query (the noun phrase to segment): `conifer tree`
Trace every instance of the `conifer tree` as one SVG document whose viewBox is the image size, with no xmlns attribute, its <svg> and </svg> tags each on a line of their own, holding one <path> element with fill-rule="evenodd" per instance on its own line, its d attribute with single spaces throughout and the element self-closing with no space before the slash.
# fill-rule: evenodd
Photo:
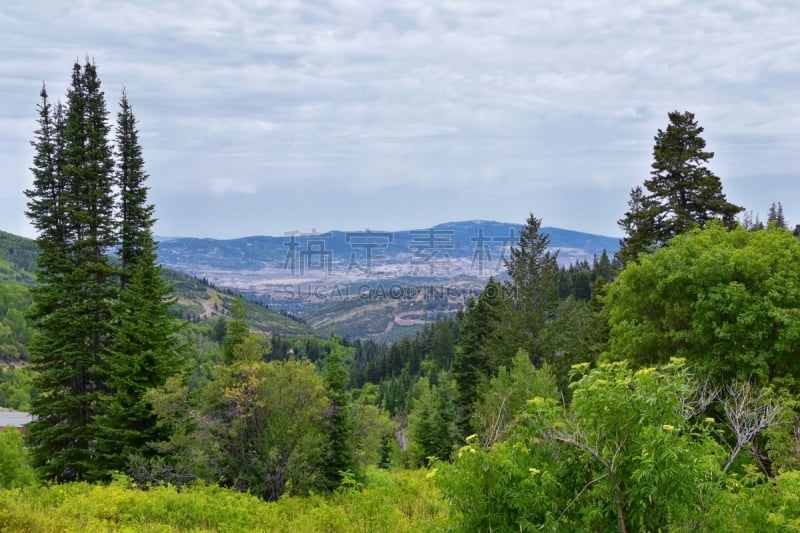
<svg viewBox="0 0 800 533">
<path fill-rule="evenodd" d="M 334 335 L 330 353 L 324 360 L 323 377 L 327 388 L 330 405 L 325 417 L 324 426 L 324 431 L 327 437 L 327 443 L 323 455 L 322 475 L 326 487 L 330 490 L 336 489 L 341 483 L 345 474 L 360 478 L 360 471 L 355 456 L 352 444 L 355 427 L 350 410 L 347 386 L 349 379 L 349 374 L 342 347 Z"/>
<path fill-rule="evenodd" d="M 152 240 L 152 233 L 154 206 L 147 203 L 147 188 L 144 184 L 148 177 L 144 170 L 144 163 L 141 146 L 139 142 L 135 116 L 129 103 L 126 91 L 123 89 L 117 121 L 116 148 L 116 181 L 119 192 L 119 226 L 121 277 L 121 288 L 125 287 L 137 258 L 146 245 L 145 240 Z"/>
<path fill-rule="evenodd" d="M 655 139 L 651 177 L 643 183 L 649 194 L 644 194 L 639 187 L 631 191 L 630 209 L 619 222 L 620 227 L 626 231 L 627 236 L 622 242 L 618 257 L 625 262 L 635 259 L 638 254 L 667 243 L 670 239 L 696 226 L 703 227 L 710 219 L 718 219 L 731 228 L 735 223 L 734 218 L 743 208 L 728 202 L 722 190 L 721 180 L 706 166 L 715 154 L 705 150 L 706 142 L 701 135 L 704 129 L 698 125 L 693 113 L 673 111 L 668 114 L 670 123 L 664 131 L 659 129 Z"/>
<path fill-rule="evenodd" d="M 148 404 L 143 399 L 146 389 L 163 384 L 181 365 L 175 346 L 175 326 L 168 314 L 170 288 L 161 277 L 152 237 L 153 207 L 147 204 L 143 164 L 133 114 L 123 93 L 117 138 L 120 167 L 115 175 L 106 105 L 95 65 L 88 60 L 82 65 L 75 63 L 65 106 L 49 104 L 43 87 L 39 109 L 39 125 L 34 138 L 33 188 L 28 191 L 28 215 L 37 231 L 40 254 L 31 316 L 40 331 L 31 346 L 31 363 L 37 371 L 35 385 L 39 392 L 31 408 L 36 418 L 27 431 L 34 463 L 46 479 L 61 481 L 107 478 L 112 469 L 122 470 L 130 454 L 148 455 L 147 443 L 164 439 Z M 118 269 L 109 257 L 120 246 L 123 266 Z M 116 204 L 115 186 L 119 188 L 121 205 Z"/>
<path fill-rule="evenodd" d="M 491 364 L 487 348 L 487 344 L 500 325 L 502 303 L 501 298 L 502 289 L 498 282 L 491 278 L 477 299 L 472 299 L 468 302 L 462 325 L 459 342 L 457 347 L 452 369 L 453 378 L 457 388 L 455 401 L 456 423 L 463 439 L 473 432 L 472 417 L 481 384 L 487 382 L 491 375 Z"/>
<path fill-rule="evenodd" d="M 506 266 L 511 282 L 512 293 L 516 308 L 512 318 L 513 324 L 506 332 L 507 340 L 502 348 L 505 353 L 504 359 L 498 362 L 506 366 L 517 350 L 522 349 L 530 354 L 535 364 L 541 364 L 543 355 L 537 345 L 536 337 L 544 326 L 548 316 L 552 315 L 558 305 L 558 275 L 557 252 L 553 253 L 549 250 L 550 241 L 548 235 L 541 232 L 541 220 L 530 214 L 520 233 L 520 238 L 517 246 L 512 246 Z"/>
<path fill-rule="evenodd" d="M 226 364 L 232 364 L 237 358 L 237 348 L 245 342 L 249 334 L 249 326 L 246 319 L 246 312 L 243 298 L 239 295 L 234 301 L 231 311 L 231 315 L 232 319 L 228 325 L 223 343 L 223 357 Z"/>
<path fill-rule="evenodd" d="M 767 221 L 768 225 L 774 225 L 783 228 L 787 227 L 784 215 L 782 206 L 780 202 L 773 202 L 769 208 Z"/>
<path fill-rule="evenodd" d="M 146 399 L 147 391 L 164 385 L 169 378 L 178 374 L 184 362 L 176 340 L 177 324 L 168 312 L 174 300 L 168 297 L 172 288 L 164 278 L 158 265 L 151 236 L 144 232 L 136 258 L 129 271 L 129 279 L 113 309 L 115 318 L 113 329 L 114 339 L 105 356 L 107 375 L 105 384 L 110 393 L 101 395 L 99 413 L 95 424 L 98 437 L 95 476 L 103 478 L 113 471 L 125 471 L 131 457 L 135 456 L 147 459 L 154 456 L 158 443 L 167 441 L 170 435 L 167 427 L 159 426 L 151 405 Z"/>
<path fill-rule="evenodd" d="M 112 178 L 113 161 L 108 143 L 107 112 L 95 66 L 87 60 L 85 66 L 75 63 L 65 111 L 56 110 L 53 118 L 43 89 L 39 115 L 39 125 L 34 142 L 34 187 L 28 191 L 28 215 L 39 233 L 37 241 L 42 253 L 31 315 L 40 332 L 31 347 L 31 361 L 37 372 L 36 386 L 40 393 L 31 407 L 36 419 L 27 429 L 33 461 L 46 479 L 64 480 L 82 479 L 93 469 L 96 440 L 92 423 L 96 411 L 98 394 L 103 390 L 102 374 L 103 354 L 111 337 L 110 324 L 111 306 L 117 292 L 107 252 L 116 244 L 114 234 Z"/>
<path fill-rule="evenodd" d="M 658 240 L 656 225 L 657 206 L 644 192 L 641 186 L 637 186 L 630 190 L 630 197 L 628 201 L 628 209 L 623 219 L 619 221 L 619 225 L 626 235 L 620 243 L 620 247 L 616 255 L 617 259 L 624 263 L 634 260 L 639 253 L 651 251 Z"/>
</svg>

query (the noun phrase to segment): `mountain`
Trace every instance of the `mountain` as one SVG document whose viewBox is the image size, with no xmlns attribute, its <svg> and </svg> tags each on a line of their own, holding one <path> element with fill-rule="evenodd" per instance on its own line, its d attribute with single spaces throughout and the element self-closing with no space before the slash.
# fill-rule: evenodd
<svg viewBox="0 0 800 533">
<path fill-rule="evenodd" d="M 174 286 L 173 294 L 176 298 L 174 312 L 179 316 L 190 321 L 215 321 L 221 316 L 227 316 L 235 296 L 229 291 L 218 289 L 208 282 L 169 268 L 164 268 L 164 275 Z M 0 231 L 0 285 L 16 285 L 28 287 L 35 283 L 35 272 L 38 247 L 33 240 Z M 245 302 L 248 320 L 254 329 L 263 333 L 276 333 L 282 335 L 314 335 L 314 329 L 301 320 L 273 310 L 254 302 Z"/>
<path fill-rule="evenodd" d="M 490 276 L 505 277 L 504 259 L 508 258 L 510 246 L 516 244 L 522 226 L 518 224 L 476 220 L 441 224 L 431 228 L 391 232 L 374 230 L 314 232 L 304 234 L 293 232 L 283 236 L 257 236 L 226 240 L 195 238 L 172 238 L 159 242 L 159 260 L 171 268 L 208 280 L 218 286 L 234 289 L 270 306 L 302 317 L 311 325 L 323 332 L 333 329 L 343 336 L 393 339 L 405 332 L 411 332 L 444 313 L 452 313 L 463 307 L 468 298 L 479 293 Z M 557 228 L 541 228 L 550 236 L 551 248 L 559 253 L 559 262 L 564 265 L 584 260 L 591 261 L 605 250 L 611 255 L 618 249 L 619 239 Z"/>
<path fill-rule="evenodd" d="M 456 275 L 485 278 L 502 270 L 502 259 L 507 256 L 509 246 L 517 242 L 521 224 L 475 220 L 442 224 L 429 228 L 391 232 L 374 230 L 313 232 L 308 233 L 290 232 L 283 236 L 256 236 L 225 240 L 205 238 L 176 238 L 160 239 L 159 259 L 169 267 L 212 279 L 219 279 L 219 275 L 228 272 L 251 273 L 260 272 L 271 279 L 318 278 L 347 276 L 352 279 L 364 278 L 414 276 L 450 278 Z M 559 251 L 559 262 L 565 265 L 580 260 L 590 260 L 605 249 L 610 254 L 617 250 L 620 239 L 556 228 L 546 227 L 541 230 L 550 236 L 552 249 Z"/>
</svg>

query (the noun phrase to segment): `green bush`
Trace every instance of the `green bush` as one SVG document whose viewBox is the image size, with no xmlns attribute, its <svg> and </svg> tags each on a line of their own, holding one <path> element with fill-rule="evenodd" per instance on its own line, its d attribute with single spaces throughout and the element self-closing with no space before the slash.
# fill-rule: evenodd
<svg viewBox="0 0 800 533">
<path fill-rule="evenodd" d="M 389 472 L 369 468 L 366 487 L 361 491 L 342 491 L 331 496 L 287 497 L 268 503 L 254 496 L 211 485 L 188 486 L 179 492 L 173 486 L 160 486 L 144 491 L 132 486 L 127 478 L 122 477 L 107 485 L 80 483 L 6 490 L 0 491 L 0 531 L 82 532 L 87 531 L 203 531 L 247 532 L 258 531 L 281 532 L 408 532 L 443 531 L 447 526 L 447 506 L 423 471 Z"/>
<path fill-rule="evenodd" d="M 28 461 L 27 453 L 24 447 L 22 436 L 15 428 L 8 427 L 4 428 L 0 428 L 0 487 L 5 489 L 30 486 L 36 484 L 36 477 L 33 469 L 30 465 Z"/>
</svg>

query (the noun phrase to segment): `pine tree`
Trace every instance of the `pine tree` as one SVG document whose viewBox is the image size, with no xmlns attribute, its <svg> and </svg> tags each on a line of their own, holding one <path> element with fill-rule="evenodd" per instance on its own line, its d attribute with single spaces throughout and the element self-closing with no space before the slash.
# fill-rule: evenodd
<svg viewBox="0 0 800 533">
<path fill-rule="evenodd" d="M 154 207 L 147 204 L 147 189 L 144 184 L 148 177 L 144 170 L 144 162 L 134 114 L 128 100 L 126 91 L 123 89 L 117 121 L 116 148 L 117 165 L 115 178 L 119 192 L 119 225 L 121 276 L 121 287 L 124 288 L 131 274 L 131 270 L 138 256 L 146 245 L 144 241 L 152 237 L 151 229 L 154 223 Z"/>
<path fill-rule="evenodd" d="M 537 346 L 536 337 L 550 315 L 554 312 L 558 304 L 558 273 L 557 254 L 549 251 L 549 236 L 541 232 L 541 221 L 531 213 L 521 231 L 518 244 L 512 247 L 506 265 L 511 282 L 512 293 L 516 306 L 515 312 L 512 317 L 513 324 L 507 331 L 508 340 L 502 348 L 505 354 L 500 364 L 507 365 L 520 347 L 530 354 L 535 364 L 540 365 L 542 356 Z"/>
<path fill-rule="evenodd" d="M 125 471 L 131 456 L 138 456 L 147 459 L 155 455 L 155 444 L 169 440 L 168 428 L 157 425 L 157 418 L 145 396 L 148 390 L 163 386 L 170 377 L 177 375 L 183 365 L 183 359 L 177 344 L 177 323 L 168 313 L 174 299 L 168 297 L 172 289 L 162 275 L 161 268 L 157 265 L 153 242 L 146 231 L 142 237 L 135 261 L 130 267 L 128 281 L 114 307 L 114 340 L 105 356 L 107 372 L 106 386 L 110 393 L 101 395 L 99 413 L 95 424 L 98 437 L 95 477 L 103 478 L 113 471 Z"/>
<path fill-rule="evenodd" d="M 487 382 L 491 375 L 491 363 L 487 348 L 489 340 L 499 327 L 502 314 L 501 285 L 491 277 L 486 286 L 477 299 L 472 299 L 468 302 L 462 325 L 459 342 L 457 347 L 452 369 L 453 378 L 456 383 L 456 396 L 455 401 L 456 423 L 463 439 L 473 432 L 472 417 L 481 384 Z"/>
<path fill-rule="evenodd" d="M 635 259 L 638 254 L 667 243 L 671 238 L 696 226 L 703 227 L 710 219 L 719 219 L 729 227 L 733 227 L 735 215 L 743 209 L 728 202 L 722 190 L 721 180 L 705 166 L 714 156 L 713 152 L 705 151 L 706 142 L 701 135 L 704 129 L 698 125 L 693 113 L 673 111 L 668 114 L 670 123 L 664 131 L 659 129 L 655 139 L 651 177 L 645 181 L 646 195 L 638 188 L 632 189 L 629 210 L 619 224 L 628 236 L 623 240 L 618 257 L 625 262 Z"/>
<path fill-rule="evenodd" d="M 93 469 L 96 441 L 92 423 L 95 414 L 98 394 L 102 391 L 103 353 L 110 339 L 111 305 L 116 296 L 114 272 L 106 254 L 115 244 L 114 233 L 112 179 L 113 161 L 108 143 L 107 112 L 95 66 L 87 60 L 85 66 L 75 63 L 65 111 L 57 109 L 52 120 L 44 89 L 39 112 L 39 126 L 34 143 L 34 188 L 25 192 L 29 198 L 28 214 L 39 233 L 37 240 L 42 254 L 39 261 L 38 280 L 31 315 L 40 332 L 31 347 L 31 362 L 37 371 L 36 386 L 40 393 L 31 407 L 36 419 L 27 429 L 34 463 L 46 479 L 67 480 L 84 478 Z"/>
<path fill-rule="evenodd" d="M 244 344 L 249 334 L 249 326 L 246 320 L 246 312 L 243 298 L 240 296 L 235 299 L 231 312 L 232 321 L 228 324 L 223 344 L 223 356 L 225 364 L 232 364 L 237 358 L 237 347 Z"/>
<path fill-rule="evenodd" d="M 780 202 L 773 202 L 771 205 L 768 213 L 767 224 L 771 226 L 775 226 L 783 228 L 787 227 L 783 212 L 782 206 Z"/>
<path fill-rule="evenodd" d="M 329 490 L 335 490 L 340 484 L 347 473 L 358 478 L 361 474 L 355 456 L 352 444 L 355 427 L 349 407 L 349 395 L 347 391 L 347 385 L 349 381 L 349 373 L 344 357 L 344 350 L 335 336 L 332 340 L 331 351 L 324 361 L 323 376 L 327 389 L 330 402 L 330 406 L 326 414 L 324 424 L 324 431 L 327 437 L 327 443 L 323 455 L 322 475 L 326 486 Z"/>
<path fill-rule="evenodd" d="M 84 65 L 75 63 L 65 106 L 49 104 L 43 87 L 34 142 L 33 188 L 28 191 L 28 215 L 37 231 L 40 254 L 31 316 L 40 331 L 31 346 L 31 362 L 37 373 L 35 385 L 39 393 L 31 406 L 36 419 L 28 428 L 28 439 L 34 463 L 46 479 L 60 481 L 107 478 L 112 469 L 123 469 L 130 453 L 149 454 L 148 442 L 165 439 L 143 397 L 147 388 L 159 386 L 178 369 L 181 362 L 175 347 L 175 326 L 168 314 L 170 288 L 160 274 L 152 238 L 153 207 L 146 204 L 143 164 L 132 112 L 124 94 L 117 138 L 120 169 L 115 175 L 113 152 L 109 145 L 108 114 L 96 66 L 87 59 Z M 120 244 L 125 256 L 118 269 L 109 256 Z M 122 206 L 116 206 L 115 185 L 120 189 Z"/>
</svg>

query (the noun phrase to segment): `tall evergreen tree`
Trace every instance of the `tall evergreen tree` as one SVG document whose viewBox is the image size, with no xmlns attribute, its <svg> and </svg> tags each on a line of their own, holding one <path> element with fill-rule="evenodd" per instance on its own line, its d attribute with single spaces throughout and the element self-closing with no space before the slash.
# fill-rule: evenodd
<svg viewBox="0 0 800 533">
<path fill-rule="evenodd" d="M 623 218 L 618 223 L 621 229 L 625 232 L 625 236 L 620 243 L 620 247 L 616 255 L 617 259 L 624 263 L 634 260 L 639 253 L 651 251 L 654 247 L 658 240 L 656 224 L 656 219 L 658 208 L 654 201 L 645 194 L 641 186 L 637 186 L 630 190 L 630 197 L 628 201 L 628 210 Z"/>
<path fill-rule="evenodd" d="M 108 393 L 102 395 L 96 425 L 98 437 L 95 476 L 104 478 L 113 470 L 123 470 L 132 454 L 146 458 L 154 454 L 153 444 L 168 438 L 165 428 L 156 426 L 156 416 L 144 398 L 148 389 L 159 387 L 180 370 L 182 360 L 176 342 L 177 324 L 169 314 L 171 286 L 166 282 L 158 265 L 152 232 L 154 206 L 147 203 L 146 174 L 134 116 L 125 92 L 123 92 L 117 124 L 116 179 L 119 195 L 118 219 L 120 246 L 120 296 L 113 308 L 113 340 L 105 355 L 105 385 Z"/>
<path fill-rule="evenodd" d="M 87 60 L 85 66 L 75 63 L 64 114 L 57 109 L 52 120 L 43 89 L 38 130 L 34 142 L 34 187 L 28 191 L 28 214 L 39 233 L 38 240 L 42 254 L 39 264 L 39 286 L 35 291 L 31 315 L 41 332 L 31 347 L 31 360 L 37 372 L 36 385 L 40 392 L 31 409 L 36 418 L 27 431 L 34 462 L 45 478 L 60 480 L 82 479 L 94 467 L 96 439 L 92 424 L 102 383 L 103 354 L 110 340 L 111 306 L 117 292 L 107 252 L 115 245 L 112 182 L 113 161 L 108 143 L 107 112 L 95 66 Z"/>
<path fill-rule="evenodd" d="M 322 459 L 323 463 L 322 474 L 326 487 L 330 490 L 336 489 L 343 480 L 345 473 L 357 477 L 361 475 L 355 456 L 352 443 L 355 427 L 350 410 L 350 400 L 347 388 L 349 377 L 348 367 L 344 358 L 344 349 L 334 336 L 330 352 L 324 361 L 323 376 L 327 388 L 330 405 L 324 420 L 324 431 L 327 437 L 327 442 Z"/>
<path fill-rule="evenodd" d="M 130 277 L 132 268 L 140 253 L 147 253 L 145 240 L 152 240 L 152 233 L 154 206 L 147 203 L 147 188 L 144 183 L 148 177 L 144 169 L 144 162 L 134 114 L 128 100 L 126 91 L 123 89 L 117 121 L 116 148 L 117 165 L 115 178 L 119 192 L 119 227 L 121 275 L 121 286 L 124 287 Z"/>
<path fill-rule="evenodd" d="M 498 282 L 491 278 L 478 298 L 469 300 L 463 321 L 452 369 L 452 374 L 457 388 L 455 401 L 456 423 L 463 439 L 473 432 L 472 417 L 481 385 L 490 379 L 492 366 L 487 348 L 491 338 L 496 333 L 503 315 L 502 288 Z"/>
<path fill-rule="evenodd" d="M 240 296 L 235 299 L 231 312 L 232 321 L 227 325 L 226 334 L 223 343 L 223 356 L 226 364 L 232 364 L 237 358 L 237 350 L 246 340 L 249 334 L 249 326 L 246 319 L 246 312 L 243 298 Z"/>
<path fill-rule="evenodd" d="M 110 131 L 104 95 L 95 65 L 87 59 L 84 65 L 75 62 L 65 106 L 49 104 L 46 89 L 42 88 L 38 124 L 34 140 L 33 187 L 25 193 L 29 199 L 27 213 L 37 231 L 40 254 L 31 316 L 40 331 L 31 346 L 31 363 L 37 371 L 35 385 L 39 392 L 31 408 L 36 418 L 27 430 L 33 461 L 45 478 L 59 481 L 106 478 L 112 469 L 123 469 L 129 453 L 148 455 L 147 442 L 165 439 L 155 424 L 155 418 L 143 398 L 146 389 L 160 385 L 176 372 L 181 360 L 175 348 L 175 326 L 168 314 L 170 288 L 161 277 L 152 237 L 153 207 L 147 204 L 143 164 L 133 114 L 123 93 L 117 138 L 120 170 L 114 174 L 114 153 L 108 143 Z M 109 257 L 118 246 L 123 257 L 121 270 Z M 116 205 L 115 185 L 120 191 L 121 206 Z"/>
<path fill-rule="evenodd" d="M 706 166 L 715 154 L 705 150 L 706 142 L 701 135 L 704 129 L 698 125 L 693 113 L 673 111 L 668 114 L 670 123 L 665 130 L 658 129 L 653 150 L 654 160 L 649 178 L 643 183 L 649 194 L 644 195 L 639 187 L 632 190 L 629 210 L 619 224 L 628 236 L 622 241 L 619 256 L 622 261 L 634 260 L 638 254 L 664 244 L 674 237 L 696 226 L 703 227 L 710 219 L 719 219 L 730 228 L 735 224 L 734 218 L 743 208 L 728 202 L 722 190 L 721 180 Z"/>
<path fill-rule="evenodd" d="M 158 443 L 167 441 L 170 435 L 167 427 L 158 425 L 156 416 L 146 397 L 147 391 L 162 386 L 182 369 L 183 360 L 176 337 L 178 326 L 174 318 L 169 315 L 169 309 L 174 300 L 168 297 L 171 287 L 162 276 L 161 269 L 157 263 L 152 239 L 145 232 L 134 264 L 129 271 L 129 279 L 114 307 L 114 340 L 105 355 L 107 374 L 105 385 L 110 392 L 101 396 L 95 427 L 98 438 L 94 476 L 101 478 L 107 477 L 112 471 L 124 471 L 133 455 L 146 459 L 154 456 Z"/>
<path fill-rule="evenodd" d="M 541 220 L 530 214 L 521 232 L 518 244 L 512 247 L 506 265 L 508 274 L 511 279 L 512 294 L 516 305 L 515 321 L 511 329 L 511 333 L 516 332 L 517 338 L 510 338 L 504 349 L 506 355 L 501 364 L 507 365 L 520 347 L 532 356 L 535 365 L 541 365 L 542 354 L 537 345 L 536 339 L 548 317 L 552 315 L 558 305 L 558 280 L 559 270 L 557 262 L 557 252 L 553 253 L 549 250 L 550 236 L 541 232 Z"/>
<path fill-rule="evenodd" d="M 768 217 L 767 221 L 768 225 L 774 225 L 782 228 L 786 228 L 787 226 L 784 216 L 783 210 L 782 206 L 780 202 L 773 202 L 770 207 L 768 213 Z"/>
</svg>

